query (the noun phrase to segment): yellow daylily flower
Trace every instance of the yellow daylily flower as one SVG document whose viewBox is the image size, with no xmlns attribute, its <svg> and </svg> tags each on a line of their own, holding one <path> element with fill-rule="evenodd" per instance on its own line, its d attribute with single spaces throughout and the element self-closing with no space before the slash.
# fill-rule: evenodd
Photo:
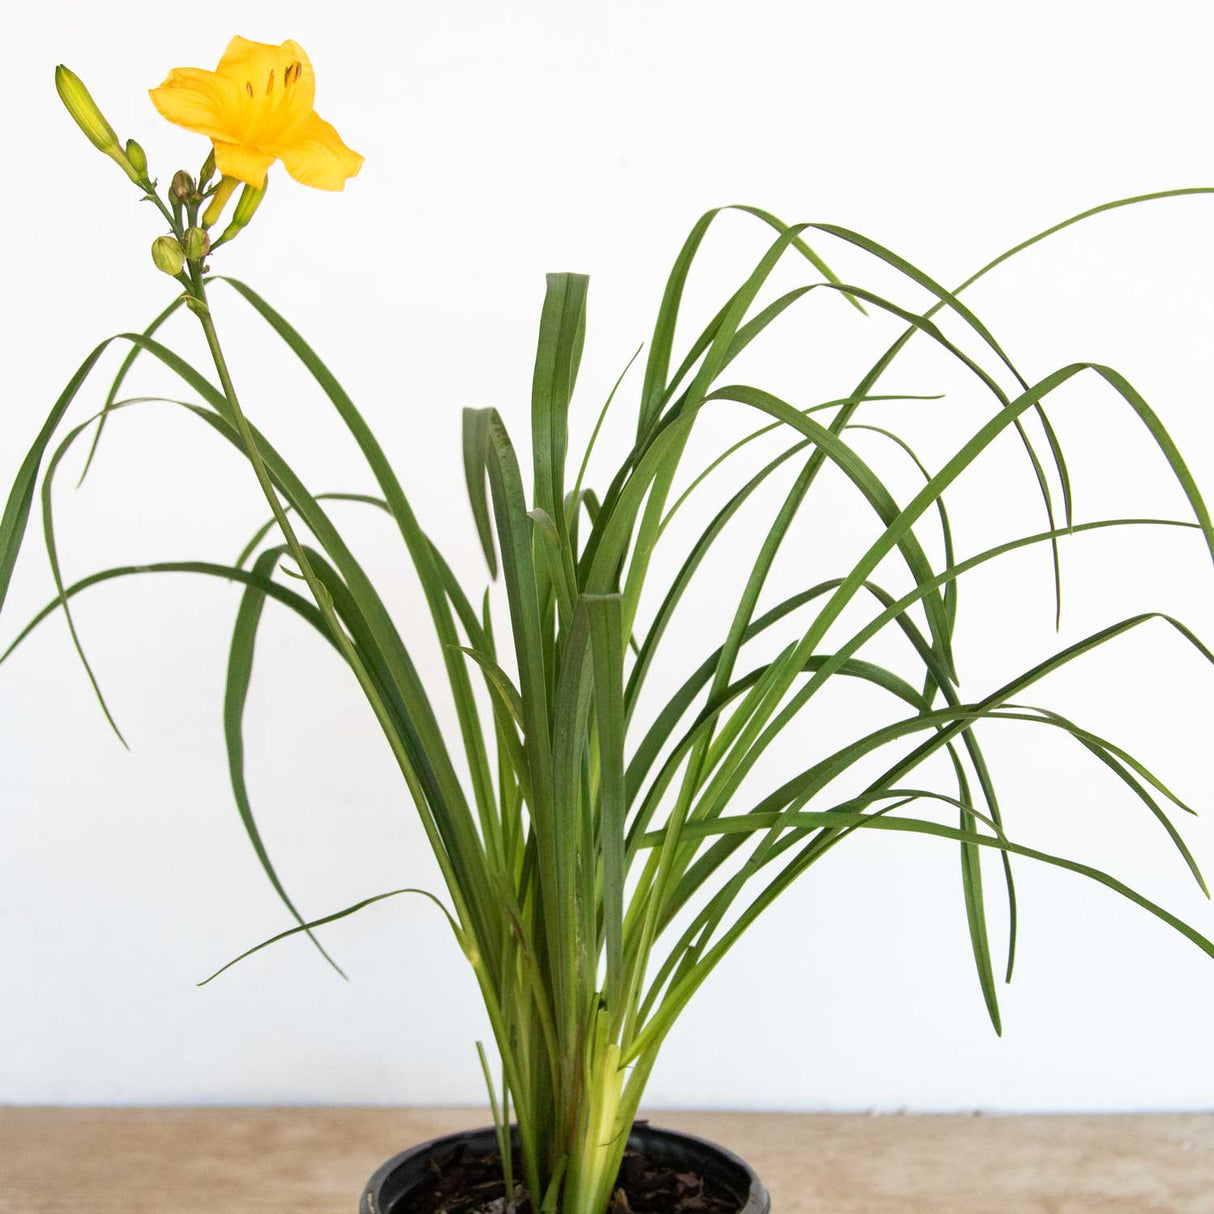
<svg viewBox="0 0 1214 1214">
<path fill-rule="evenodd" d="M 314 112 L 314 74 L 309 60 L 299 43 L 289 40 L 279 45 L 260 43 L 237 36 L 232 39 L 214 72 L 193 68 L 174 68 L 160 86 L 149 91 L 153 103 L 166 120 L 212 138 L 217 170 L 225 177 L 235 178 L 259 189 L 264 187 L 268 167 L 280 159 L 288 174 L 305 185 L 328 190 L 343 190 L 345 181 L 359 172 L 364 158 L 347 147 L 333 127 Z"/>
</svg>

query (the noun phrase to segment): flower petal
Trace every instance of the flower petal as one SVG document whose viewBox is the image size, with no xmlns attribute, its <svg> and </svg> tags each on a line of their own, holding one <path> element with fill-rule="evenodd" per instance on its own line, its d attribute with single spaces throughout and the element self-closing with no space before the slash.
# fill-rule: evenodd
<svg viewBox="0 0 1214 1214">
<path fill-rule="evenodd" d="M 290 126 L 305 119 L 312 110 L 315 96 L 315 84 L 312 66 L 302 47 L 292 39 L 279 45 L 256 42 L 237 36 L 231 40 L 216 69 L 216 74 L 230 81 L 241 95 L 247 124 L 245 131 L 246 141 L 265 144 Z"/>
<path fill-rule="evenodd" d="M 312 113 L 305 121 L 288 131 L 281 143 L 275 146 L 274 151 L 281 159 L 288 173 L 297 181 L 315 188 L 338 191 L 344 188 L 345 181 L 359 172 L 364 158 L 346 146 L 333 126 Z"/>
<path fill-rule="evenodd" d="M 160 86 L 149 91 L 152 102 L 160 113 L 169 121 L 215 139 L 231 139 L 239 134 L 240 114 L 237 91 L 232 82 L 212 72 L 190 68 L 173 69 Z"/>
<path fill-rule="evenodd" d="M 267 170 L 276 158 L 274 154 L 240 144 L 214 140 L 215 165 L 221 176 L 235 178 L 258 189 L 264 188 Z"/>
</svg>

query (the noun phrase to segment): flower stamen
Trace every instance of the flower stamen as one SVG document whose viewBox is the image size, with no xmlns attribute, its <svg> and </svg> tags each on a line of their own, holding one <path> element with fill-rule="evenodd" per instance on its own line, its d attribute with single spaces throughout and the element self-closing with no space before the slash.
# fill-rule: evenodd
<svg viewBox="0 0 1214 1214">
<path fill-rule="evenodd" d="M 272 68 L 269 73 L 266 89 L 266 94 L 268 95 L 273 91 L 274 81 L 274 71 Z"/>
<path fill-rule="evenodd" d="M 245 85 L 248 96 L 251 98 L 255 97 L 254 89 L 251 81 L 246 80 Z"/>
</svg>

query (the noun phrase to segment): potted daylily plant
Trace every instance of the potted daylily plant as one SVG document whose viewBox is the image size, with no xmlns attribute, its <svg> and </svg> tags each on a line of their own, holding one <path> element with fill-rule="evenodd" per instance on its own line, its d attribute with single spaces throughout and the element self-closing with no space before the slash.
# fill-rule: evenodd
<svg viewBox="0 0 1214 1214">
<path fill-rule="evenodd" d="M 225 728 L 235 801 L 250 841 L 293 925 L 242 955 L 302 932 L 323 952 L 317 930 L 376 901 L 419 890 L 392 889 L 310 922 L 296 912 L 257 830 L 245 789 L 241 719 L 266 599 L 292 612 L 348 665 L 394 758 L 442 873 L 444 914 L 482 992 L 497 1060 L 479 1046 L 494 1127 L 409 1149 L 378 1170 L 361 1195 L 364 1214 L 469 1209 L 563 1214 L 698 1209 L 756 1214 L 770 1205 L 759 1178 L 724 1149 L 636 1122 L 647 1080 L 667 1035 L 706 978 L 779 894 L 837 845 L 869 829 L 929 835 L 959 850 L 961 895 L 979 984 L 994 1028 L 1000 1028 L 996 952 L 988 936 L 982 853 L 999 853 L 1015 944 L 1014 856 L 1077 872 L 1134 902 L 1214 956 L 1207 937 L 1106 872 L 1009 839 L 979 733 L 990 723 L 1013 719 L 1070 736 L 1081 756 L 1114 772 L 1163 829 L 1202 888 L 1200 872 L 1170 817 L 1180 798 L 1124 747 L 1025 697 L 1046 674 L 1153 620 L 1177 631 L 1206 662 L 1214 656 L 1181 621 L 1149 612 L 1114 620 L 999 687 L 962 695 L 955 644 L 961 575 L 1023 547 L 1045 546 L 1058 566 L 1061 541 L 1111 527 L 1188 528 L 1214 554 L 1214 528 L 1200 492 L 1163 423 L 1139 392 L 1111 366 L 1074 362 L 1030 383 L 960 295 L 1009 256 L 1097 212 L 1197 190 L 1123 198 L 1069 219 L 990 262 L 953 292 L 876 241 L 834 224 L 786 224 L 758 207 L 739 208 L 770 230 L 771 245 L 688 348 L 676 351 L 675 334 L 689 271 L 718 211 L 701 217 L 673 263 L 637 386 L 615 385 L 585 450 L 570 452 L 568 419 L 586 330 L 587 278 L 549 274 L 534 363 L 529 486 L 502 417 L 491 408 L 463 414 L 463 462 L 472 521 L 490 576 L 504 583 L 505 612 L 460 582 L 430 537 L 366 419 L 302 335 L 252 287 L 211 273 L 215 254 L 253 222 L 272 164 L 313 188 L 340 190 L 363 162 L 315 112 L 313 66 L 300 46 L 233 39 L 215 71 L 176 68 L 150 96 L 159 113 L 210 142 L 200 173 L 176 172 L 161 192 L 136 141 L 121 142 L 79 79 L 63 66 L 55 74 L 60 97 L 85 134 L 160 212 L 152 260 L 174 283 L 172 300 L 144 331 L 100 343 L 75 372 L 20 467 L 0 525 L 0 605 L 7 589 L 39 483 L 56 595 L 3 656 L 46 617 L 61 612 L 101 704 L 106 707 L 72 623 L 72 599 L 95 584 L 152 569 L 223 579 L 241 588 L 227 670 Z M 123 383 L 139 357 L 155 360 L 179 379 L 193 399 L 170 403 L 225 440 L 263 492 L 271 519 L 233 565 L 188 560 L 107 569 L 68 585 L 54 548 L 50 485 L 66 453 L 91 436 L 90 460 L 110 414 L 147 402 L 123 397 Z M 219 286 L 240 296 L 307 369 L 364 456 L 377 492 L 352 496 L 388 512 L 420 582 L 444 665 L 436 686 L 422 682 L 406 637 L 324 507 L 246 413 L 223 354 L 208 295 Z M 1099 378 L 1181 484 L 1193 519 L 1073 518 L 1066 457 L 1046 414 L 1051 393 L 1076 376 Z M 726 376 L 736 356 L 814 290 L 862 312 L 890 313 L 906 327 L 842 400 L 792 402 Z M 883 377 L 910 341 L 931 343 L 961 365 L 989 406 L 979 421 L 966 414 L 953 455 L 929 468 L 892 431 L 874 428 L 919 468 L 921 487 L 901 499 L 852 445 L 870 401 L 917 399 L 884 391 Z M 698 568 L 745 502 L 781 467 L 796 473 L 731 593 L 736 604 L 727 633 L 676 686 L 662 685 L 650 672 Z M 1018 438 L 1041 491 L 1041 525 L 1018 538 L 963 558 L 953 551 L 946 495 L 1005 431 Z M 827 466 L 849 483 L 877 534 L 849 560 L 761 612 L 758 605 L 777 555 Z M 670 518 L 745 441 L 688 470 L 689 437 L 704 410 L 742 410 L 788 442 L 777 456 L 723 496 L 709 525 L 684 552 L 669 551 Z M 836 679 L 864 680 L 889 700 L 890 719 L 830 752 L 805 742 L 803 765 L 756 792 L 755 765 L 810 701 Z M 836 277 L 811 243 L 825 237 L 856 248 L 935 298 L 923 312 Z M 632 445 L 614 472 L 591 487 L 586 470 L 609 405 L 631 397 Z M 112 342 L 126 351 L 100 410 L 59 436 L 67 415 Z M 158 329 L 184 307 L 204 331 L 212 366 L 198 368 L 161 341 Z M 806 270 L 806 284 L 761 303 L 775 267 L 791 259 Z M 906 642 L 900 670 L 872 661 L 868 643 L 893 630 Z M 435 703 L 453 704 L 459 737 L 440 731 Z M 966 354 L 945 329 L 959 327 L 980 355 Z M 890 564 L 910 590 L 885 589 Z M 869 756 L 858 787 L 838 790 Z"/>
</svg>

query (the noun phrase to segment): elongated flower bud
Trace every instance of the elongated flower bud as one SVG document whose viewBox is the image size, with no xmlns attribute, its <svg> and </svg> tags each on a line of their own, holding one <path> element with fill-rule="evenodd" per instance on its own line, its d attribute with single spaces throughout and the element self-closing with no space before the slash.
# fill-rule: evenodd
<svg viewBox="0 0 1214 1214">
<path fill-rule="evenodd" d="M 55 72 L 55 82 L 58 93 L 67 110 L 90 141 L 98 150 L 110 154 L 119 149 L 119 140 L 113 129 L 103 115 L 79 77 L 63 65 L 58 65 Z"/>
<path fill-rule="evenodd" d="M 216 245 L 226 242 L 234 238 L 252 219 L 263 199 L 266 187 L 260 189 L 246 184 L 243 189 L 237 203 L 232 219 L 224 230 Z M 267 175 L 267 187 L 269 179 Z"/>
<path fill-rule="evenodd" d="M 210 252 L 211 244 L 208 234 L 200 227 L 191 227 L 185 233 L 182 247 L 186 258 L 193 261 L 203 258 Z"/>
<path fill-rule="evenodd" d="M 223 176 L 217 186 L 209 204 L 202 218 L 202 226 L 207 227 L 213 226 L 219 219 L 238 182 L 236 178 L 228 176 Z"/>
<path fill-rule="evenodd" d="M 127 139 L 125 150 L 127 161 L 140 176 L 142 180 L 147 181 L 147 161 L 146 154 L 140 144 L 133 139 Z"/>
<path fill-rule="evenodd" d="M 56 90 L 69 113 L 92 144 L 116 162 L 136 185 L 144 186 L 143 173 L 135 168 L 120 145 L 117 135 L 104 116 L 79 77 L 63 65 L 57 65 L 55 74 Z"/>
<path fill-rule="evenodd" d="M 214 150 L 213 145 L 200 171 L 198 181 L 198 189 L 201 191 L 205 190 L 214 174 L 216 166 Z"/>
<path fill-rule="evenodd" d="M 266 185 L 259 189 L 246 184 L 243 189 L 234 212 L 232 223 L 240 228 L 247 226 L 256 212 L 266 192 Z"/>
<path fill-rule="evenodd" d="M 180 243 L 172 235 L 162 235 L 154 240 L 151 247 L 152 259 L 157 268 L 163 272 L 172 276 L 178 275 L 183 269 L 185 262 L 185 255 Z"/>
</svg>

